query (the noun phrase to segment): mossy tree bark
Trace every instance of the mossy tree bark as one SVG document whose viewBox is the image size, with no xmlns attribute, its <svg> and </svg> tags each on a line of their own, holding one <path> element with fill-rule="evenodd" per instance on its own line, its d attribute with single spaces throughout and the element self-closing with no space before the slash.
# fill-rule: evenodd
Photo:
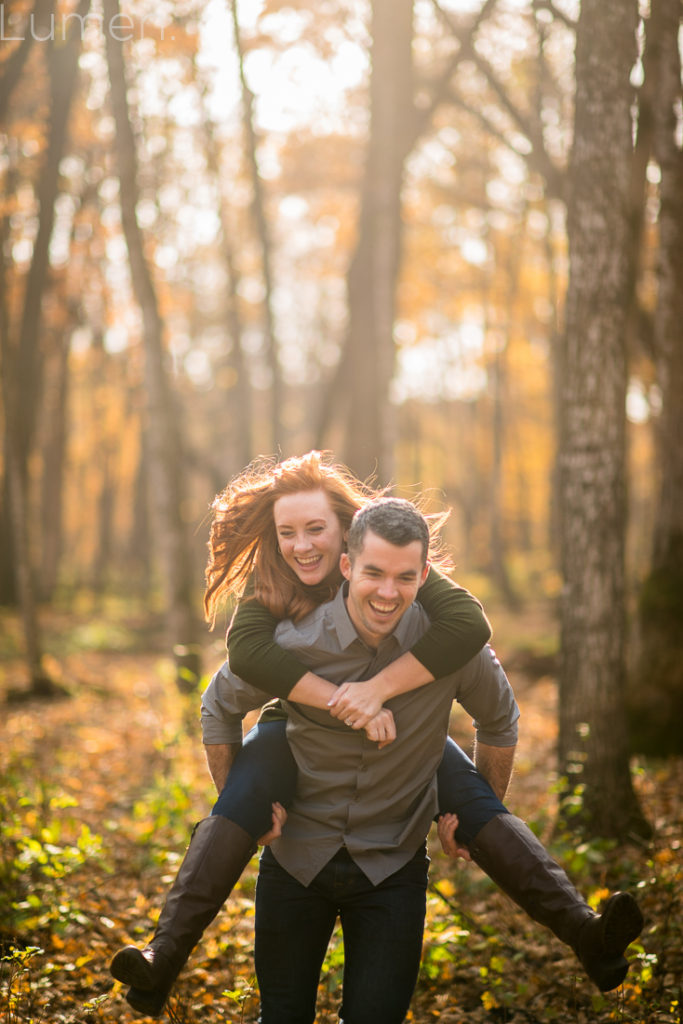
<svg viewBox="0 0 683 1024">
<path fill-rule="evenodd" d="M 680 333 L 683 322 L 683 154 L 677 137 L 680 123 L 676 112 L 683 98 L 680 55 L 678 45 L 681 16 L 680 0 L 652 0 L 648 27 L 655 47 L 656 83 L 654 90 L 654 155 L 660 169 L 658 292 L 654 321 L 655 364 L 662 408 L 656 422 L 659 483 L 650 572 L 642 585 L 639 604 L 640 646 L 637 668 L 628 690 L 632 745 L 635 750 L 655 755 L 683 754 L 683 591 L 683 443 L 683 344 Z"/>
<path fill-rule="evenodd" d="M 625 609 L 624 544 L 626 515 L 625 456 L 626 339 L 630 281 L 629 206 L 632 142 L 630 73 L 636 57 L 637 0 L 617 0 L 608 6 L 597 0 L 584 0 L 577 29 L 575 126 L 568 189 L 569 281 L 561 365 L 559 476 L 563 577 L 561 640 L 559 761 L 572 800 L 563 803 L 564 813 L 573 812 L 572 821 L 585 835 L 621 837 L 646 830 L 630 776 L 625 703 Z"/>
</svg>

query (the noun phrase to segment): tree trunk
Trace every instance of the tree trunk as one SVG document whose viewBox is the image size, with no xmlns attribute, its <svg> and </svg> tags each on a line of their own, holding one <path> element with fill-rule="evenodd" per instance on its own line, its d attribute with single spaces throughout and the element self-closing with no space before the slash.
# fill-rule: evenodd
<svg viewBox="0 0 683 1024">
<path fill-rule="evenodd" d="M 587 834 L 620 837 L 647 830 L 631 783 L 625 711 L 625 592 L 624 588 L 626 328 L 630 278 L 628 204 L 632 154 L 629 73 L 635 61 L 636 0 L 617 0 L 608 6 L 597 0 L 583 0 L 577 31 L 575 130 L 570 166 L 568 208 L 569 272 L 562 373 L 560 453 L 561 526 L 564 585 L 562 598 L 559 755 L 561 772 L 569 778 L 569 803 L 563 803 L 563 815 Z"/>
<path fill-rule="evenodd" d="M 10 498 L 7 467 L 10 456 L 8 450 L 8 433 L 6 428 L 3 432 L 3 472 L 0 484 L 2 491 L 0 499 L 0 606 L 16 607 L 18 600 L 14 563 L 15 557 L 9 512 Z"/>
<path fill-rule="evenodd" d="M 271 447 L 273 452 L 285 447 L 283 415 L 284 393 L 279 356 L 279 346 L 275 328 L 272 304 L 273 283 L 272 278 L 272 247 L 266 210 L 264 192 L 258 163 L 257 142 L 253 117 L 253 95 L 248 87 L 244 73 L 242 45 L 236 0 L 231 0 L 230 5 L 239 70 L 242 99 L 243 123 L 252 188 L 252 213 L 261 252 L 261 265 L 264 289 L 263 305 L 267 358 L 271 376 Z"/>
<path fill-rule="evenodd" d="M 345 414 L 346 439 L 343 454 L 350 466 L 362 477 L 375 472 L 382 482 L 394 477 L 395 415 L 389 394 L 395 363 L 393 328 L 402 243 L 401 198 L 404 164 L 412 149 L 430 126 L 435 111 L 449 97 L 454 73 L 460 64 L 475 57 L 474 41 L 481 25 L 495 6 L 496 0 L 486 0 L 465 29 L 458 34 L 459 49 L 432 84 L 430 103 L 417 110 L 414 103 L 412 62 L 413 0 L 372 0 L 370 131 L 356 247 L 347 276 L 349 328 L 338 364 L 320 403 L 315 433 L 318 446 L 323 446 L 335 420 Z M 438 10 L 450 29 L 453 25 L 445 12 Z"/>
<path fill-rule="evenodd" d="M 226 426 L 231 432 L 232 442 L 230 446 L 233 464 L 227 466 L 226 478 L 231 476 L 249 463 L 256 453 L 254 449 L 252 417 L 253 413 L 252 391 L 249 370 L 242 345 L 243 329 L 238 292 L 239 276 L 235 263 L 234 252 L 228 206 L 221 188 L 220 155 L 215 126 L 204 103 L 202 118 L 203 136 L 208 170 L 213 176 L 218 194 L 218 209 L 221 228 L 221 248 L 227 280 L 225 315 L 226 332 L 232 345 L 225 357 L 225 364 L 234 379 L 228 392 L 230 407 L 226 412 Z"/>
<path fill-rule="evenodd" d="M 412 142 L 413 85 L 412 72 L 413 0 L 374 0 L 372 7 L 372 67 L 370 89 L 370 134 L 361 201 L 358 244 L 348 274 L 349 332 L 347 341 L 350 377 L 347 394 L 346 461 L 362 478 L 376 471 L 383 482 L 393 477 L 394 416 L 389 387 L 394 373 L 395 355 L 393 333 L 396 285 L 401 259 L 401 194 L 404 162 Z"/>
<path fill-rule="evenodd" d="M 15 168 L 16 148 L 9 145 L 9 168 L 6 175 L 3 199 L 4 213 L 0 221 L 0 342 L 3 424 L 2 501 L 0 505 L 0 604 L 14 606 L 18 603 L 17 575 L 15 567 L 16 557 L 12 531 L 12 519 L 10 509 L 12 500 L 8 468 L 12 459 L 10 447 L 15 439 L 10 425 L 14 415 L 7 409 L 13 393 L 9 385 L 12 374 L 10 364 L 13 353 L 9 342 L 10 318 L 7 289 L 7 269 L 6 255 L 10 224 L 10 199 L 16 187 L 16 173 Z"/>
<path fill-rule="evenodd" d="M 54 15 L 55 0 L 35 0 L 32 10 L 27 20 L 30 30 L 24 29 L 19 46 L 15 48 L 10 57 L 4 60 L 0 77 L 0 125 L 4 122 L 8 112 L 10 99 L 14 89 L 20 81 L 34 42 L 40 38 L 46 38 L 50 33 L 50 29 L 54 27 L 51 19 Z"/>
<path fill-rule="evenodd" d="M 146 600 L 151 599 L 153 588 L 153 569 L 150 554 L 153 544 L 153 530 L 150 511 L 148 439 L 142 424 L 140 424 L 140 449 L 139 460 L 133 485 L 132 504 L 133 508 L 132 527 L 125 550 L 125 557 L 136 592 Z"/>
<path fill-rule="evenodd" d="M 39 697 L 60 689 L 50 684 L 42 663 L 42 647 L 37 612 L 36 590 L 31 563 L 30 524 L 33 520 L 29 499 L 29 459 L 33 443 L 41 383 L 40 333 L 42 320 L 42 302 L 49 276 L 49 250 L 54 226 L 55 204 L 59 190 L 59 169 L 66 142 L 69 116 L 77 82 L 81 37 L 76 26 L 64 42 L 49 38 L 48 65 L 51 100 L 48 141 L 38 187 L 38 228 L 27 278 L 19 327 L 13 344 L 10 338 L 11 328 L 5 295 L 5 270 L 3 266 L 3 293 L 2 356 L 7 446 L 7 471 L 10 509 L 8 520 L 11 525 L 17 589 L 21 610 L 31 691 Z M 82 20 L 87 14 L 91 0 L 81 0 L 77 13 Z"/>
<path fill-rule="evenodd" d="M 155 501 L 156 521 L 155 531 L 158 541 L 165 592 L 168 639 L 175 656 L 178 686 L 183 690 L 193 690 L 200 673 L 200 653 L 198 641 L 198 623 L 193 611 L 192 559 L 181 512 L 185 496 L 184 468 L 178 412 L 166 373 L 163 339 L 164 327 L 160 314 L 154 284 L 144 251 L 143 237 L 136 215 L 138 196 L 136 147 L 128 107 L 122 45 L 113 32 L 105 32 L 111 89 L 111 100 L 116 124 L 122 225 L 128 251 L 133 290 L 142 315 L 145 355 L 145 380 L 147 395 L 147 435 L 149 447 L 150 482 Z M 119 15 L 119 0 L 104 0 L 105 24 L 112 24 Z"/>
<path fill-rule="evenodd" d="M 681 13 L 679 0 L 653 0 L 648 26 L 656 41 L 658 72 L 654 103 L 654 151 L 661 173 L 660 192 L 658 292 L 654 323 L 655 361 L 662 408 L 656 423 L 659 486 L 650 572 L 642 587 L 639 606 L 641 641 L 639 668 L 628 696 L 634 749 L 656 755 L 683 753 L 683 635 L 683 481 L 683 345 L 680 338 L 683 321 L 683 157 L 677 137 L 678 126 L 677 107 L 681 102 L 681 65 L 678 41 Z"/>
<path fill-rule="evenodd" d="M 26 660 L 31 693 L 38 696 L 51 689 L 50 681 L 43 667 L 42 647 L 37 617 L 35 585 L 32 577 L 27 526 L 29 519 L 25 503 L 27 491 L 25 471 L 21 467 L 17 425 L 19 417 L 16 384 L 16 358 L 9 339 L 10 326 L 6 287 L 6 271 L 3 253 L 7 222 L 5 216 L 0 233 L 0 342 L 2 358 L 2 392 L 5 423 L 4 466 L 4 483 L 7 499 L 3 514 L 3 525 L 12 541 L 11 549 L 12 569 L 21 618 Z"/>
<path fill-rule="evenodd" d="M 69 382 L 68 364 L 72 323 L 67 321 L 55 335 L 55 349 L 46 365 L 46 380 L 43 405 L 45 421 L 41 433 L 43 437 L 43 473 L 41 503 L 42 542 L 40 559 L 39 596 L 42 601 L 50 601 L 57 586 L 62 549 L 63 498 L 64 467 L 67 437 L 67 413 Z"/>
<path fill-rule="evenodd" d="M 522 601 L 514 588 L 508 569 L 508 546 L 505 534 L 504 494 L 505 488 L 504 456 L 506 444 L 511 447 L 511 424 L 507 422 L 507 415 L 510 404 L 507 398 L 509 372 L 508 367 L 509 348 L 512 337 L 516 302 L 519 284 L 519 265 L 515 258 L 522 243 L 521 229 L 513 244 L 510 257 L 507 261 L 507 291 L 504 308 L 505 335 L 503 340 L 496 331 L 492 355 L 487 367 L 490 378 L 490 386 L 492 405 L 492 468 L 489 499 L 491 532 L 491 574 L 507 607 L 512 611 L 519 611 Z M 496 304 L 488 302 L 488 297 L 485 302 L 485 308 L 496 309 Z M 524 221 L 520 218 L 520 228 Z"/>
<path fill-rule="evenodd" d="M 22 462 L 27 459 L 31 447 L 38 405 L 41 371 L 39 347 L 43 295 L 46 287 L 49 270 L 49 250 L 54 224 L 55 202 L 59 192 L 59 169 L 67 137 L 69 117 L 77 80 L 81 38 L 77 19 L 76 26 L 71 32 L 66 43 L 51 40 L 48 61 L 50 80 L 51 106 L 48 144 L 38 189 L 39 212 L 39 225 L 27 279 L 20 329 L 17 359 L 18 389 L 22 395 L 18 426 L 19 451 Z M 91 0 L 81 0 L 78 9 L 78 18 L 86 18 Z"/>
</svg>

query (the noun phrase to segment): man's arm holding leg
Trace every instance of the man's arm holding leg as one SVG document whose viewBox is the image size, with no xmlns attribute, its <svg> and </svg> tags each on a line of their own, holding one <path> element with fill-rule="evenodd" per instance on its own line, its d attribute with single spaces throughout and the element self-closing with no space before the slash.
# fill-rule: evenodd
<svg viewBox="0 0 683 1024">
<path fill-rule="evenodd" d="M 241 743 L 232 743 L 228 744 L 205 744 L 205 750 L 208 768 L 217 791 L 220 795 L 224 786 L 234 759 L 241 748 Z"/>
<path fill-rule="evenodd" d="M 489 784 L 499 800 L 503 803 L 510 782 L 516 749 L 518 710 L 511 687 L 499 662 L 491 648 L 487 647 L 457 674 L 460 681 L 458 701 L 474 717 L 476 730 L 474 761 L 479 771 Z M 469 851 L 456 842 L 454 835 L 459 823 L 456 814 L 445 814 L 439 819 L 438 832 L 444 852 L 449 856 L 470 859 Z"/>
<path fill-rule="evenodd" d="M 233 744 L 205 744 L 205 750 L 208 768 L 219 795 L 225 785 L 231 767 L 241 747 L 240 743 Z M 258 839 L 258 845 L 268 845 L 282 834 L 282 829 L 287 819 L 287 813 L 284 807 L 278 803 L 272 803 L 273 810 L 272 827 L 267 833 Z"/>
<path fill-rule="evenodd" d="M 517 741 L 519 712 L 512 689 L 503 669 L 493 650 L 488 646 L 455 675 L 458 680 L 457 699 L 461 705 L 473 718 L 476 731 L 474 761 L 477 768 L 490 784 L 499 800 L 503 803 L 509 784 L 513 767 Z"/>
<path fill-rule="evenodd" d="M 492 746 L 476 740 L 474 760 L 476 767 L 487 780 L 500 801 L 504 802 L 511 778 L 516 750 L 516 746 Z"/>
<path fill-rule="evenodd" d="M 476 766 L 487 781 L 500 801 L 504 802 L 512 773 L 516 746 L 504 747 L 493 746 L 476 741 L 474 758 Z M 453 858 L 472 859 L 468 848 L 455 840 L 455 832 L 459 824 L 457 815 L 450 813 L 441 815 L 438 820 L 438 834 L 444 853 Z"/>
</svg>

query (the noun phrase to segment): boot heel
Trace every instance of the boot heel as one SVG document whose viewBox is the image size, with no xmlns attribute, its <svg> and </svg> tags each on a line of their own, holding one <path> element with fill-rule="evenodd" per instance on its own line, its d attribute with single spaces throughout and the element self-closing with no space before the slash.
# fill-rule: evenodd
<svg viewBox="0 0 683 1024">
<path fill-rule="evenodd" d="M 135 988 L 147 991 L 154 989 L 154 979 L 152 966 L 136 946 L 126 946 L 115 954 L 110 965 L 110 972 L 115 979 Z"/>
<path fill-rule="evenodd" d="M 148 1017 L 158 1017 L 162 1014 L 166 1001 L 168 995 L 168 991 L 145 991 L 132 987 L 128 992 L 126 996 L 126 1000 L 131 1008 L 139 1014 Z"/>
<path fill-rule="evenodd" d="M 619 986 L 625 978 L 629 965 L 624 956 L 625 951 L 640 933 L 644 923 L 642 914 L 634 898 L 628 893 L 618 892 L 608 899 L 599 916 L 595 916 L 582 925 L 575 950 L 586 972 L 601 991 L 609 991 Z"/>
</svg>

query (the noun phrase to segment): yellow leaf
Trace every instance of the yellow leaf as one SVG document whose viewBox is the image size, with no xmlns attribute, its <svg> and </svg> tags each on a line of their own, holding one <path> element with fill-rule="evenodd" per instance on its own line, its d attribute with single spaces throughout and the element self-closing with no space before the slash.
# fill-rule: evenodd
<svg viewBox="0 0 683 1024">
<path fill-rule="evenodd" d="M 454 897 L 456 891 L 454 883 L 449 879 L 441 879 L 438 886 L 439 892 L 448 898 Z"/>
<path fill-rule="evenodd" d="M 481 999 L 482 1003 L 486 1010 L 491 1010 L 498 1007 L 499 1005 L 498 1001 L 492 993 L 487 991 L 482 994 Z"/>
</svg>

